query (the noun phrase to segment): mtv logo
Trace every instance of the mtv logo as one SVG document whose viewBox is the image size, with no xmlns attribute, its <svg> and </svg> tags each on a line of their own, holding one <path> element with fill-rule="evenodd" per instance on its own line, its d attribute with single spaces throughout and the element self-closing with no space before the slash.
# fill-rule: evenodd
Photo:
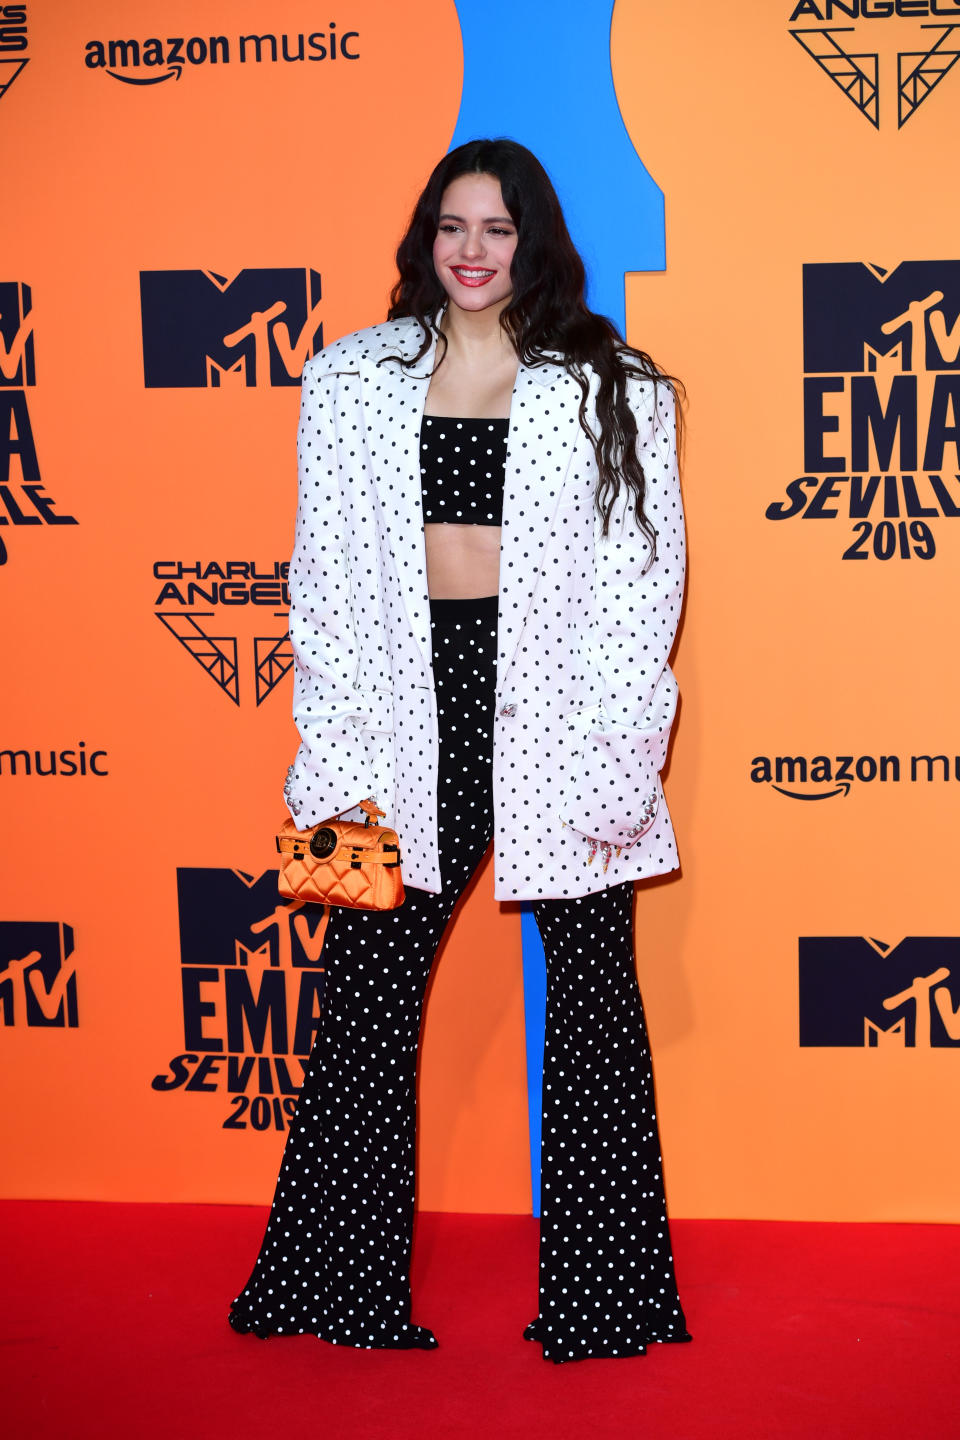
<svg viewBox="0 0 960 1440">
<path fill-rule="evenodd" d="M 77 987 L 74 961 L 70 959 L 74 949 L 73 928 L 57 922 L 0 922 L 0 1012 L 5 1026 L 14 1026 L 75 1028 L 78 1023 Z"/>
<path fill-rule="evenodd" d="M 226 966 L 249 965 L 252 959 L 258 966 L 304 968 L 320 968 L 319 951 L 322 935 L 323 907 L 281 901 L 277 890 L 278 872 L 270 869 L 255 877 L 238 870 L 223 868 L 178 868 L 177 875 L 181 960 L 183 966 Z"/>
<path fill-rule="evenodd" d="M 960 937 L 909 937 L 892 946 L 866 937 L 806 937 L 799 940 L 799 1042 L 802 1047 L 949 1048 L 960 1044 Z"/>
<path fill-rule="evenodd" d="M 20 282 L 0 282 L 0 386 L 17 387 L 32 386 L 36 384 L 32 309 L 30 288 Z"/>
<path fill-rule="evenodd" d="M 324 346 L 320 316 L 321 276 L 309 268 L 245 269 L 231 278 L 203 270 L 141 271 L 140 280 L 144 376 L 146 388 L 195 388 L 239 385 L 243 387 L 298 385 L 304 361 Z"/>
<path fill-rule="evenodd" d="M 267 871 L 256 878 L 235 869 L 178 869 L 184 1038 L 185 1050 L 236 1054 L 251 1050 L 260 1055 L 268 1046 L 274 1055 L 309 1054 L 321 1014 L 325 975 L 320 959 L 328 913 L 322 906 L 282 902 L 277 893 L 277 871 Z"/>
<path fill-rule="evenodd" d="M 895 360 L 897 369 L 916 372 L 960 370 L 960 260 L 939 261 L 906 261 L 890 270 L 860 262 L 816 263 L 803 265 L 804 371 L 808 374 L 853 374 L 876 370 L 878 357 Z"/>
</svg>

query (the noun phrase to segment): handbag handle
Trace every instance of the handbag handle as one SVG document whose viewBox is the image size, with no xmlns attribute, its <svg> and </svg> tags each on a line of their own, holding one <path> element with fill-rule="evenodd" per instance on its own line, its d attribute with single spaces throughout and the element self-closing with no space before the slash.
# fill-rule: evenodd
<svg viewBox="0 0 960 1440">
<path fill-rule="evenodd" d="M 365 825 L 368 827 L 375 825 L 378 818 L 385 818 L 386 813 L 380 809 L 374 799 L 370 798 L 360 801 L 359 808 L 363 811 L 365 818 Z"/>
</svg>

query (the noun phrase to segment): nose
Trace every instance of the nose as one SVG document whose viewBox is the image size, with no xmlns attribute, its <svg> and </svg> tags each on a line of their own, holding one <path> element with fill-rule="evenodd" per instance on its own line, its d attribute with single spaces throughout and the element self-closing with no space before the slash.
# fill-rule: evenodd
<svg viewBox="0 0 960 1440">
<path fill-rule="evenodd" d="M 482 228 L 465 228 L 461 249 L 465 257 L 473 258 L 481 256 L 484 252 L 483 235 Z"/>
</svg>

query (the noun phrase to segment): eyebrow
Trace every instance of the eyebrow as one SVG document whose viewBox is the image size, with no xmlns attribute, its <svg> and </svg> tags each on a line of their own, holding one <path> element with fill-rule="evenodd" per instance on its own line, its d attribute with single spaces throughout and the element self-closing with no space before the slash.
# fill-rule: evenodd
<svg viewBox="0 0 960 1440">
<path fill-rule="evenodd" d="M 489 217 L 485 217 L 482 223 L 487 224 L 503 224 L 514 226 L 515 224 L 509 216 L 493 216 Z M 440 220 L 454 220 L 464 224 L 467 223 L 464 217 L 449 213 L 443 213 L 437 218 Z"/>
</svg>

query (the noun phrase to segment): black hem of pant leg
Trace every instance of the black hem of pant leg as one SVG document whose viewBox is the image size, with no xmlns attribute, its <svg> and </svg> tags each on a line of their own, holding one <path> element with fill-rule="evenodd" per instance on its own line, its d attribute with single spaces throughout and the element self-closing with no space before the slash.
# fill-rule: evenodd
<svg viewBox="0 0 960 1440">
<path fill-rule="evenodd" d="M 327 1343 L 345 1348 L 368 1349 L 416 1349 L 431 1350 L 439 1348 L 439 1343 L 431 1330 L 425 1327 L 413 1324 L 402 1326 L 400 1335 L 384 1332 L 382 1338 L 354 1341 L 305 1327 L 299 1327 L 293 1322 L 282 1323 L 268 1327 L 246 1320 L 234 1309 L 228 1314 L 228 1322 L 237 1334 L 252 1334 L 261 1340 L 299 1335 L 311 1335 Z M 399 1328 L 392 1324 L 388 1329 L 394 1332 Z"/>
<path fill-rule="evenodd" d="M 273 1332 L 243 1318 L 236 1309 L 231 1308 L 227 1318 L 231 1328 L 238 1334 L 251 1334 L 262 1340 L 270 1338 Z"/>
<path fill-rule="evenodd" d="M 607 1348 L 600 1348 L 575 1355 L 558 1355 L 548 1354 L 545 1345 L 542 1359 L 547 1363 L 560 1364 L 575 1363 L 580 1360 L 597 1359 L 618 1359 L 639 1358 L 646 1356 L 650 1347 L 662 1344 L 685 1343 L 692 1341 L 692 1336 L 687 1334 L 663 1340 L 652 1339 L 638 1347 L 612 1350 Z"/>
<path fill-rule="evenodd" d="M 559 1351 L 563 1349 L 562 1345 L 543 1340 L 537 1331 L 540 1321 L 539 1317 L 524 1328 L 523 1339 L 543 1345 L 543 1361 L 556 1364 L 573 1363 L 579 1360 L 599 1358 L 604 1359 L 639 1358 L 646 1355 L 649 1347 L 662 1344 L 681 1343 L 689 1343 L 693 1337 L 687 1332 L 662 1337 L 650 1336 L 643 1342 L 626 1343 L 623 1349 L 602 1345 L 595 1349 L 573 1354 L 547 1353 L 552 1349 Z"/>
<path fill-rule="evenodd" d="M 403 1338 L 390 1337 L 380 1340 L 355 1342 L 342 1339 L 336 1339 L 318 1332 L 313 1332 L 319 1340 L 341 1348 L 350 1348 L 367 1350 L 382 1349 L 409 1350 L 434 1350 L 439 1348 L 439 1343 L 431 1330 L 421 1326 L 411 1325 L 407 1327 L 409 1333 Z"/>
</svg>

